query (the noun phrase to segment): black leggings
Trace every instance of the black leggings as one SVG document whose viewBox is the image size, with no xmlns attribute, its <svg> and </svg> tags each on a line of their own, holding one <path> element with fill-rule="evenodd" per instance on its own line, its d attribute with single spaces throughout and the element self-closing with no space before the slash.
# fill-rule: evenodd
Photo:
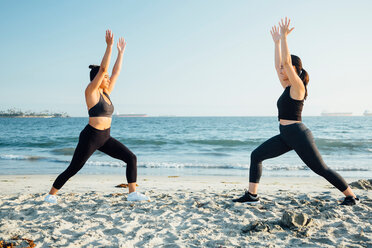
<svg viewBox="0 0 372 248">
<path fill-rule="evenodd" d="M 262 173 L 262 161 L 279 156 L 293 149 L 299 156 L 307 166 L 317 174 L 325 178 L 329 182 L 342 192 L 346 190 L 348 186 L 344 179 L 336 172 L 328 167 L 324 162 L 317 148 L 311 131 L 302 123 L 294 123 L 296 124 L 284 125 L 280 125 L 280 134 L 271 138 L 263 143 L 251 153 L 250 176 L 250 182 L 258 184 Z"/>
<path fill-rule="evenodd" d="M 67 180 L 76 174 L 84 165 L 89 158 L 97 149 L 100 151 L 105 153 L 114 158 L 124 161 L 127 165 L 126 171 L 126 175 L 128 183 L 136 182 L 137 176 L 137 158 L 128 148 L 118 141 L 110 136 L 110 129 L 102 130 L 96 129 L 88 124 L 81 132 L 79 137 L 79 141 L 70 164 L 66 170 L 58 176 L 53 185 L 54 188 L 59 189 L 65 184 Z"/>
</svg>

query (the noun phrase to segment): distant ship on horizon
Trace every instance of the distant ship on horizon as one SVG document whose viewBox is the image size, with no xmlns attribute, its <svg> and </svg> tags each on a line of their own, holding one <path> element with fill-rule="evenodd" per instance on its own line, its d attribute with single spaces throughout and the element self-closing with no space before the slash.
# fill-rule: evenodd
<svg viewBox="0 0 372 248">
<path fill-rule="evenodd" d="M 365 116 L 372 116 L 372 111 L 365 110 L 363 114 Z"/>
<path fill-rule="evenodd" d="M 117 117 L 148 117 L 148 115 L 146 114 L 119 114 L 118 112 L 114 115 L 112 116 Z"/>
<path fill-rule="evenodd" d="M 352 116 L 352 112 L 327 112 L 323 111 L 321 114 L 321 116 Z"/>
</svg>

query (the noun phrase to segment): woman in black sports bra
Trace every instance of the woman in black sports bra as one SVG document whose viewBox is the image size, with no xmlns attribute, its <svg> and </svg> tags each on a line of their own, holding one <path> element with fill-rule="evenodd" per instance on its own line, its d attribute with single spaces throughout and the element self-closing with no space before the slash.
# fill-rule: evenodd
<svg viewBox="0 0 372 248">
<path fill-rule="evenodd" d="M 343 193 L 346 198 L 341 204 L 344 205 L 355 205 L 359 200 L 352 191 L 345 181 L 339 174 L 328 167 L 324 162 L 316 146 L 311 132 L 301 121 L 301 114 L 304 102 L 307 96 L 307 86 L 309 79 L 307 72 L 302 67 L 302 63 L 299 57 L 292 55 L 290 56 L 286 39 L 288 34 L 295 28 L 289 29 L 290 20 L 285 19 L 279 23 L 280 31 L 275 25 L 272 29 L 271 32 L 275 45 L 275 66 L 280 81 L 284 89 L 283 93 L 277 101 L 280 134 L 273 137 L 266 141 L 258 147 L 251 153 L 250 176 L 249 190 L 241 197 L 232 201 L 252 204 L 260 202 L 257 194 L 258 186 L 262 171 L 262 161 L 279 156 L 289 151 L 294 150 L 308 167 L 316 173 L 323 177 Z"/>
<path fill-rule="evenodd" d="M 118 141 L 110 136 L 111 119 L 114 107 L 109 96 L 113 89 L 117 79 L 120 73 L 124 51 L 125 51 L 126 43 L 124 39 L 120 38 L 117 46 L 118 52 L 118 56 L 113 69 L 111 77 L 107 73 L 109 65 L 112 49 L 114 39 L 111 31 L 107 29 L 105 38 L 106 38 L 107 47 L 100 66 L 90 66 L 90 82 L 85 91 L 85 97 L 89 115 L 89 123 L 80 134 L 79 141 L 70 164 L 66 170 L 57 177 L 50 191 L 49 195 L 46 196 L 45 201 L 53 203 L 57 203 L 56 195 L 69 178 L 73 176 L 81 169 L 92 154 L 97 150 L 105 153 L 114 158 L 122 160 L 127 164 L 126 173 L 129 189 L 129 194 L 126 200 L 134 201 L 149 200 L 149 197 L 135 191 L 136 187 L 137 173 L 137 158 L 128 148 Z"/>
</svg>

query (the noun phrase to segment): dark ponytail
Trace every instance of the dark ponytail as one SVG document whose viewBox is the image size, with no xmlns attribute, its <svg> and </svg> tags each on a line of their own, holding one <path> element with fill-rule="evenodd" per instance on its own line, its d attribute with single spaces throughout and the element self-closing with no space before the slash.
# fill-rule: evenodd
<svg viewBox="0 0 372 248">
<path fill-rule="evenodd" d="M 307 87 L 309 80 L 309 75 L 305 69 L 304 70 L 302 66 L 302 62 L 301 60 L 298 56 L 294 55 L 291 55 L 292 65 L 295 66 L 296 70 L 297 73 L 300 78 L 303 82 L 305 87 L 305 95 L 304 99 L 306 99 L 308 94 L 307 93 Z"/>
<path fill-rule="evenodd" d="M 99 71 L 100 67 L 101 66 L 95 65 L 89 65 L 90 70 L 91 68 L 90 75 L 90 81 L 94 81 L 93 80 Z"/>
<path fill-rule="evenodd" d="M 302 69 L 300 74 L 299 76 L 304 83 L 306 87 L 309 81 L 309 76 L 307 72 L 305 71 L 307 70 Z"/>
</svg>

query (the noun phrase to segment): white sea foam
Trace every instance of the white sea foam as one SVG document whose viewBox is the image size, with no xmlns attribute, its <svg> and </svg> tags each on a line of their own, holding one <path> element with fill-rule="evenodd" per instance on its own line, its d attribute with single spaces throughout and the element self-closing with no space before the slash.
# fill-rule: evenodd
<svg viewBox="0 0 372 248">
<path fill-rule="evenodd" d="M 18 155 L 10 154 L 2 154 L 4 155 L 0 155 L 0 159 L 9 160 L 38 160 L 43 159 L 43 157 L 37 156 Z"/>
<path fill-rule="evenodd" d="M 163 162 L 156 161 L 151 162 L 140 162 L 136 165 L 139 167 L 146 168 L 162 168 L 187 169 L 191 168 L 210 169 L 230 169 L 245 170 L 249 170 L 250 164 L 239 163 L 229 164 L 202 163 Z M 265 164 L 263 169 L 270 171 L 288 171 L 311 170 L 304 164 L 289 164 L 273 163 Z M 126 167 L 126 163 L 119 161 L 91 161 L 87 162 L 88 165 L 108 167 Z M 359 167 L 343 165 L 338 166 L 332 166 L 332 169 L 339 171 L 369 171 L 369 169 L 364 167 Z"/>
</svg>

